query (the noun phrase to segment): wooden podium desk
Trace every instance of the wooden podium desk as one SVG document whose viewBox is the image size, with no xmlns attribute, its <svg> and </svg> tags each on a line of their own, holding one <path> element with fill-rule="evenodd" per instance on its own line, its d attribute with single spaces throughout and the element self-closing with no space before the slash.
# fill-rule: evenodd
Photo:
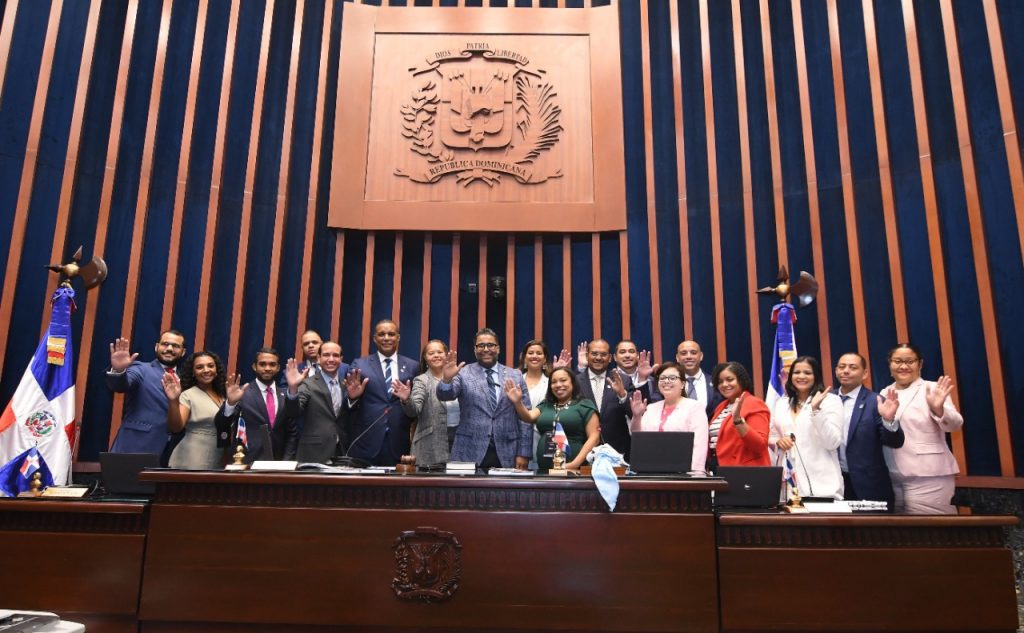
<svg viewBox="0 0 1024 633">
<path fill-rule="evenodd" d="M 0 498 L 0 542 L 4 571 L 0 576 L 0 608 L 53 611 L 65 619 L 85 624 L 90 633 L 123 632 L 136 631 L 146 524 L 146 503 Z"/>
<path fill-rule="evenodd" d="M 951 516 L 725 514 L 719 517 L 718 554 L 722 631 L 1017 631 L 1018 621 L 1011 552 L 1004 547 L 1003 527 L 1017 525 L 1016 517 Z"/>
<path fill-rule="evenodd" d="M 141 478 L 157 484 L 151 511 L 140 612 L 141 631 L 460 631 L 717 631 L 718 619 L 714 516 L 711 511 L 710 491 L 726 489 L 722 480 L 683 481 L 623 480 L 617 510 L 610 514 L 591 479 L 460 477 L 421 475 L 353 476 L 300 473 L 146 471 Z"/>
</svg>

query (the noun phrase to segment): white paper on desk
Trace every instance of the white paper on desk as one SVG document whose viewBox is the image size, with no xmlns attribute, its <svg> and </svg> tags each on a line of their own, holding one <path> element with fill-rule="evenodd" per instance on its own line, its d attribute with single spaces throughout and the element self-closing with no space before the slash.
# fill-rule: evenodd
<svg viewBox="0 0 1024 633">
<path fill-rule="evenodd" d="M 283 461 L 257 460 L 251 464 L 250 470 L 273 471 L 294 471 L 298 465 L 298 461 Z"/>
<path fill-rule="evenodd" d="M 489 475 L 504 476 L 532 476 L 536 474 L 536 472 L 532 470 L 519 470 L 512 468 L 502 468 L 494 467 L 489 469 L 488 473 Z"/>
<path fill-rule="evenodd" d="M 852 513 L 852 509 L 846 501 L 836 501 L 832 502 L 803 502 L 809 513 L 828 513 L 830 514 L 841 513 L 845 514 Z"/>
</svg>

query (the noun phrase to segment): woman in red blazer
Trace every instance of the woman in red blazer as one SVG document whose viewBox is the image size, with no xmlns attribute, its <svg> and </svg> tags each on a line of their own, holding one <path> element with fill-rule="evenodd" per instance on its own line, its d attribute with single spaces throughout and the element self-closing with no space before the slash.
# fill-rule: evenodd
<svg viewBox="0 0 1024 633">
<path fill-rule="evenodd" d="M 714 466 L 770 466 L 768 441 L 770 422 L 770 412 L 765 402 L 752 394 L 752 382 L 746 368 L 738 362 L 728 362 L 717 365 L 712 373 L 712 384 L 724 398 L 710 417 L 708 470 L 714 470 Z"/>
</svg>

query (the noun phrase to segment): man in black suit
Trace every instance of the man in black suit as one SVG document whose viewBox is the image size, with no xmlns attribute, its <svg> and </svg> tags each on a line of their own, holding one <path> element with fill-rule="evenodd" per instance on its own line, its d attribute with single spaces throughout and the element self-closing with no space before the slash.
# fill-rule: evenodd
<svg viewBox="0 0 1024 633">
<path fill-rule="evenodd" d="M 587 367 L 578 374 L 579 383 L 583 397 L 594 401 L 598 407 L 602 439 L 628 458 L 630 443 L 629 421 L 630 409 L 627 396 L 632 387 L 632 380 L 620 371 L 607 371 L 611 358 L 610 344 L 601 338 L 590 342 L 587 348 Z"/>
<path fill-rule="evenodd" d="M 285 394 L 285 411 L 291 419 L 303 414 L 305 422 L 298 440 L 296 459 L 300 462 L 315 462 L 326 463 L 337 454 L 339 447 L 343 453 L 347 448 L 349 439 L 348 426 L 349 413 L 355 401 L 362 395 L 366 382 L 357 370 L 344 377 L 340 375 L 341 347 L 337 342 L 327 341 L 321 344 L 318 359 L 320 370 L 314 375 L 309 375 L 309 367 L 300 372 L 294 358 L 288 360 L 285 373 L 288 389 Z"/>
<path fill-rule="evenodd" d="M 878 395 L 862 384 L 868 373 L 866 360 L 859 353 L 845 353 L 839 358 L 834 372 L 840 387 L 832 391 L 841 397 L 844 411 L 842 443 L 839 448 L 840 465 L 844 481 L 844 499 L 887 501 L 889 511 L 894 510 L 894 494 L 882 447 L 901 448 L 906 438 L 897 420 L 890 423 L 883 421 L 878 410 Z"/>
<path fill-rule="evenodd" d="M 256 379 L 244 385 L 239 385 L 239 375 L 234 375 L 229 378 L 225 403 L 217 415 L 216 422 L 218 429 L 230 427 L 232 439 L 236 435 L 239 416 L 244 420 L 247 440 L 246 464 L 258 460 L 288 460 L 295 459 L 298 437 L 298 433 L 294 418 L 287 417 L 284 409 L 286 394 L 276 381 L 280 373 L 280 356 L 274 348 L 265 347 L 258 350 L 252 367 L 256 374 Z"/>
</svg>

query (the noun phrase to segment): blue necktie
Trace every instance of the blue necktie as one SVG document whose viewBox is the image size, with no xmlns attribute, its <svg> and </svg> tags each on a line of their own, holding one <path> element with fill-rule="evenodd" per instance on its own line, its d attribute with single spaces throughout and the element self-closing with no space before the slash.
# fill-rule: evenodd
<svg viewBox="0 0 1024 633">
<path fill-rule="evenodd" d="M 497 399 L 496 392 L 497 384 L 494 380 L 494 370 L 489 368 L 486 371 L 488 390 L 488 401 L 492 410 L 496 409 L 497 403 Z"/>
<path fill-rule="evenodd" d="M 844 395 L 840 394 L 841 401 L 843 404 L 851 398 L 852 397 L 848 395 Z"/>
<path fill-rule="evenodd" d="M 393 393 L 393 377 L 391 369 L 392 358 L 384 358 L 385 367 L 384 372 L 384 377 L 387 388 L 387 391 L 389 395 Z"/>
</svg>

